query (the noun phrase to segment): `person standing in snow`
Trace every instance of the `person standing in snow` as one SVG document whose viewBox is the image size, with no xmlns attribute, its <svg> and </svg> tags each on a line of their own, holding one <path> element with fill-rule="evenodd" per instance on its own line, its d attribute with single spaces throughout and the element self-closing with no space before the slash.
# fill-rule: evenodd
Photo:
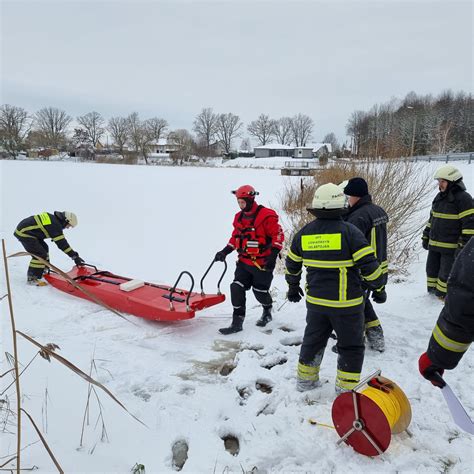
<svg viewBox="0 0 474 474">
<path fill-rule="evenodd" d="M 259 193 L 250 185 L 244 185 L 231 192 L 236 196 L 238 205 L 241 210 L 234 216 L 232 235 L 227 245 L 215 255 L 215 261 L 224 261 L 227 255 L 236 250 L 238 254 L 238 260 L 233 281 L 230 286 L 233 309 L 232 324 L 228 327 L 219 329 L 220 333 L 226 335 L 241 331 L 246 312 L 246 291 L 252 288 L 256 298 L 263 307 L 262 317 L 257 322 L 257 326 L 264 327 L 272 320 L 271 310 L 273 302 L 269 291 L 277 258 L 282 248 L 284 240 L 284 235 L 278 220 L 278 216 L 274 210 L 265 207 L 256 203 L 255 198 Z"/>
<path fill-rule="evenodd" d="M 447 282 L 457 251 L 464 246 L 474 233 L 474 209 L 472 197 L 466 190 L 461 172 L 452 165 L 445 165 L 436 171 L 434 179 L 438 180 L 439 192 L 433 201 L 429 220 L 423 232 L 422 239 L 423 248 L 428 251 L 426 266 L 427 282 L 427 290 L 442 299 L 446 296 L 447 288 Z"/>
<path fill-rule="evenodd" d="M 344 194 L 348 197 L 348 213 L 344 216 L 344 220 L 354 225 L 362 232 L 374 251 L 382 270 L 382 284 L 378 291 L 372 294 L 373 300 L 378 299 L 377 303 L 385 303 L 387 296 L 384 288 L 387 282 L 388 272 L 387 249 L 387 229 L 388 217 L 385 211 L 379 206 L 373 203 L 371 195 L 369 194 L 367 182 L 362 177 L 354 177 L 349 180 L 343 189 Z M 365 316 L 365 334 L 370 348 L 383 353 L 385 347 L 383 329 L 371 302 L 369 298 L 371 293 L 369 289 L 365 295 L 364 318 Z"/>
<path fill-rule="evenodd" d="M 84 261 L 77 252 L 73 250 L 67 241 L 62 230 L 77 226 L 78 221 L 77 217 L 74 213 L 67 211 L 55 211 L 51 213 L 46 212 L 23 219 L 18 225 L 14 233 L 15 236 L 20 242 L 26 251 L 40 257 L 45 260 L 49 261 L 49 249 L 45 239 L 50 239 L 78 265 L 84 265 Z M 27 282 L 33 285 L 42 286 L 46 284 L 42 277 L 45 270 L 45 265 L 40 261 L 33 257 L 30 262 L 27 273 Z"/>
<path fill-rule="evenodd" d="M 374 291 L 375 301 L 382 300 L 377 290 L 383 287 L 384 276 L 373 249 L 358 228 L 342 219 L 345 209 L 345 197 L 339 186 L 329 183 L 319 187 L 315 192 L 311 207 L 307 210 L 317 218 L 305 226 L 295 235 L 286 259 L 286 270 L 285 277 L 289 287 L 287 297 L 290 302 L 299 302 L 304 294 L 300 284 L 303 264 L 306 268 L 306 304 L 307 308 L 306 325 L 297 371 L 297 390 L 306 391 L 320 386 L 319 372 L 325 348 L 330 334 L 335 331 L 338 341 L 338 353 L 337 374 L 335 386 L 337 392 L 350 390 L 359 383 L 364 356 L 364 291 L 361 284 Z"/>
<path fill-rule="evenodd" d="M 474 238 L 470 240 L 460 252 L 455 261 L 448 281 L 447 294 L 443 308 L 432 332 L 427 351 L 419 357 L 419 369 L 422 376 L 431 382 L 434 386 L 443 387 L 445 383 L 441 376 L 445 369 L 450 370 L 455 368 L 474 340 Z"/>
</svg>

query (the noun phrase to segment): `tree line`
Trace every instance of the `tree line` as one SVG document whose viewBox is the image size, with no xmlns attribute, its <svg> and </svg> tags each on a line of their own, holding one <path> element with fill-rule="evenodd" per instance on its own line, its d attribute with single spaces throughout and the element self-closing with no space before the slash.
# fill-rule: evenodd
<svg viewBox="0 0 474 474">
<path fill-rule="evenodd" d="M 76 117 L 76 124 L 71 131 L 73 118 L 63 110 L 53 107 L 44 107 L 32 115 L 21 107 L 5 104 L 0 107 L 0 142 L 3 152 L 14 158 L 25 149 L 49 147 L 65 151 L 82 146 L 89 146 L 95 150 L 104 138 L 110 139 L 115 150 L 121 155 L 130 150 L 140 155 L 147 161 L 151 145 L 164 138 L 176 147 L 176 156 L 178 160 L 184 160 L 193 154 L 203 157 L 230 153 L 237 138 L 242 138 L 241 148 L 251 151 L 250 139 L 244 136 L 244 125 L 239 116 L 232 113 L 215 113 L 212 108 L 203 108 L 193 121 L 193 134 L 185 129 L 170 130 L 167 120 L 157 117 L 142 119 L 136 111 L 127 116 L 115 116 L 106 121 L 102 115 L 95 111 Z M 264 145 L 274 142 L 286 145 L 304 146 L 311 139 L 314 128 L 314 121 L 308 116 L 300 113 L 292 117 L 273 119 L 263 113 L 245 129 L 258 145 Z M 328 134 L 328 140 L 336 140 L 334 134 Z"/>
<path fill-rule="evenodd" d="M 374 105 L 369 111 L 354 111 L 349 118 L 346 128 L 347 133 L 351 138 L 351 149 L 352 155 L 357 157 L 390 158 L 394 157 L 435 154 L 446 154 L 452 152 L 466 152 L 474 150 L 474 132 L 473 96 L 464 92 L 454 92 L 447 90 L 434 97 L 430 95 L 421 95 L 411 92 L 401 100 L 393 99 L 386 103 Z"/>
<path fill-rule="evenodd" d="M 230 153 L 239 137 L 241 150 L 252 151 L 251 140 L 258 145 L 277 144 L 299 146 L 305 146 L 314 136 L 314 121 L 307 115 L 299 113 L 291 117 L 272 118 L 266 114 L 261 114 L 245 127 L 239 116 L 232 113 L 215 113 L 212 108 L 203 108 L 193 121 L 192 132 L 185 129 L 170 130 L 168 120 L 158 117 L 142 119 L 136 111 L 127 116 L 115 116 L 106 121 L 100 113 L 95 111 L 76 117 L 76 125 L 70 129 L 74 119 L 65 111 L 54 107 L 45 107 L 32 114 L 18 106 L 3 104 L 0 108 L 0 152 L 14 158 L 22 151 L 34 148 L 49 147 L 65 152 L 85 146 L 95 150 L 104 138 L 111 141 L 110 146 L 119 154 L 133 153 L 147 161 L 152 145 L 164 138 L 175 147 L 173 158 L 181 162 L 186 161 L 193 155 L 203 158 Z M 354 111 L 348 120 L 346 131 L 351 140 L 350 146 L 346 145 L 345 154 L 357 157 L 387 158 L 404 156 L 434 154 L 474 150 L 473 95 L 462 92 L 454 93 L 448 90 L 436 97 L 410 92 L 403 100 L 393 99 L 386 103 L 374 105 L 369 111 Z M 338 157 L 342 152 L 335 134 L 331 132 L 325 135 L 322 142 L 330 144 Z"/>
</svg>

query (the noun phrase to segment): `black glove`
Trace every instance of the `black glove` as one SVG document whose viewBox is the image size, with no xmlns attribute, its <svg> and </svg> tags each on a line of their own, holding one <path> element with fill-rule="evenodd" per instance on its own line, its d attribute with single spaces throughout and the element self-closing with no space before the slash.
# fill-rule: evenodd
<svg viewBox="0 0 474 474">
<path fill-rule="evenodd" d="M 85 264 L 85 261 L 79 256 L 77 256 L 73 259 L 74 261 L 77 266 L 81 266 Z"/>
<path fill-rule="evenodd" d="M 384 288 L 378 291 L 373 291 L 372 294 L 372 298 L 375 303 L 380 304 L 385 303 L 387 299 L 387 294 Z"/>
<path fill-rule="evenodd" d="M 444 370 L 440 368 L 435 366 L 428 356 L 426 352 L 420 356 L 419 361 L 419 370 L 422 376 L 426 379 L 430 381 L 433 385 L 437 387 L 442 388 L 447 384 L 442 377 Z"/>
<path fill-rule="evenodd" d="M 233 250 L 234 249 L 230 246 L 228 244 L 225 248 L 215 254 L 214 261 L 218 261 L 222 262 L 225 261 L 227 255 L 231 253 Z"/>
<path fill-rule="evenodd" d="M 422 242 L 423 249 L 428 250 L 429 250 L 429 240 L 428 238 L 424 238 L 423 237 Z"/>
<path fill-rule="evenodd" d="M 304 292 L 303 291 L 299 285 L 290 285 L 287 293 L 287 297 L 288 301 L 295 303 L 299 302 L 302 298 L 304 296 Z"/>
<path fill-rule="evenodd" d="M 274 270 L 276 263 L 276 261 L 281 250 L 273 247 L 272 246 L 271 253 L 266 259 L 264 263 L 264 266 L 265 270 L 272 271 Z"/>
</svg>

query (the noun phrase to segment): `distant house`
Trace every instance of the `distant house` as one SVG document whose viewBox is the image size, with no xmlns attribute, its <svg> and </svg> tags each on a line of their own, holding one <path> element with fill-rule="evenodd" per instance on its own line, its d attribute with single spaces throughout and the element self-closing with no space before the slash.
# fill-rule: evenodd
<svg viewBox="0 0 474 474">
<path fill-rule="evenodd" d="M 312 150 L 313 157 L 318 158 L 322 157 L 327 156 L 331 153 L 332 153 L 332 145 L 329 143 L 316 143 L 311 145 L 313 149 Z"/>
<path fill-rule="evenodd" d="M 59 154 L 59 150 L 55 148 L 33 148 L 28 150 L 27 151 L 26 156 L 29 158 L 39 158 L 46 159 L 50 157 L 51 156 Z"/>
<path fill-rule="evenodd" d="M 179 145 L 170 141 L 166 138 L 161 138 L 158 140 L 154 140 L 148 144 L 149 153 L 164 154 L 169 154 L 178 151 Z"/>
<path fill-rule="evenodd" d="M 312 158 L 314 157 L 313 152 L 313 146 L 301 146 L 299 147 L 295 147 L 293 157 L 301 159 L 302 158 Z"/>
<path fill-rule="evenodd" d="M 265 145 L 254 147 L 255 158 L 281 157 L 293 157 L 294 152 L 294 148 L 293 146 L 278 144 L 269 144 Z"/>
</svg>

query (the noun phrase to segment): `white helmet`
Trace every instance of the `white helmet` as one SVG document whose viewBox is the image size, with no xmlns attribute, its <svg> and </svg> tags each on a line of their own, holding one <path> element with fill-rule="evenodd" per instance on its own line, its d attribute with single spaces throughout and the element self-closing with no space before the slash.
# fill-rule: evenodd
<svg viewBox="0 0 474 474">
<path fill-rule="evenodd" d="M 338 185 L 341 190 L 344 191 L 344 189 L 347 185 L 349 181 L 350 180 L 345 180 L 343 181 L 339 184 Z"/>
<path fill-rule="evenodd" d="M 76 227 L 78 223 L 78 221 L 77 217 L 75 213 L 69 211 L 65 211 L 64 213 L 67 223 L 72 227 Z"/>
<path fill-rule="evenodd" d="M 312 202 L 312 209 L 325 209 L 329 210 L 342 209 L 345 207 L 346 199 L 341 187 L 332 183 L 328 183 L 320 186 L 316 190 Z"/>
<path fill-rule="evenodd" d="M 455 182 L 459 180 L 463 179 L 463 177 L 460 171 L 455 167 L 451 165 L 445 165 L 438 169 L 434 175 L 434 179 L 442 179 L 451 182 Z"/>
</svg>

